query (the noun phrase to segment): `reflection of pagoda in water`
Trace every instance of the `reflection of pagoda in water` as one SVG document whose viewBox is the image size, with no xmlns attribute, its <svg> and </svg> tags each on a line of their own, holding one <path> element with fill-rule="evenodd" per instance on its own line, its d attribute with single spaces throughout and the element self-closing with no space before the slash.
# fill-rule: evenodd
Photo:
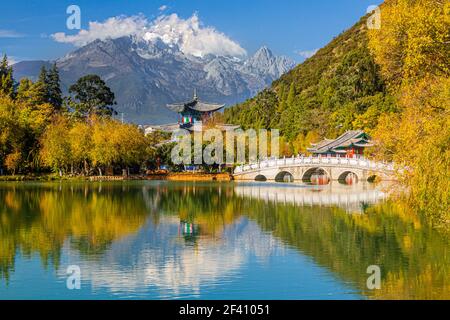
<svg viewBox="0 0 450 320">
<path fill-rule="evenodd" d="M 185 240 L 192 242 L 195 242 L 197 237 L 199 234 L 199 227 L 193 223 L 188 222 L 184 220 L 180 221 L 179 230 L 179 235 L 183 236 Z"/>
<path fill-rule="evenodd" d="M 194 93 L 193 99 L 190 101 L 179 103 L 172 104 L 168 104 L 167 107 L 171 110 L 179 114 L 179 122 L 180 128 L 191 130 L 192 128 L 194 131 L 197 126 L 201 127 L 203 122 L 206 122 L 216 112 L 220 111 L 225 105 L 221 104 L 217 104 L 202 102 L 197 95 L 196 90 Z"/>
</svg>

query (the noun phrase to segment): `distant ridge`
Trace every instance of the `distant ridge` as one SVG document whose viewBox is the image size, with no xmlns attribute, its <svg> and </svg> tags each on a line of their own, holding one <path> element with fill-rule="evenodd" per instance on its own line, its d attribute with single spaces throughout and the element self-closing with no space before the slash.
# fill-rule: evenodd
<svg viewBox="0 0 450 320">
<path fill-rule="evenodd" d="M 57 65 L 60 70 L 63 91 L 67 91 L 69 86 L 82 76 L 93 73 L 102 77 L 116 94 L 118 113 L 124 113 L 125 120 L 141 124 L 156 124 L 169 123 L 176 120 L 176 114 L 166 108 L 166 104 L 189 99 L 192 95 L 193 90 L 197 89 L 200 97 L 205 100 L 230 105 L 244 101 L 268 86 L 295 65 L 293 61 L 285 57 L 277 57 L 266 47 L 261 48 L 254 55 L 247 58 L 240 58 L 225 56 L 208 55 L 204 57 L 196 57 L 185 54 L 175 47 L 167 45 L 160 41 L 149 42 L 133 36 L 94 41 L 56 60 Z M 49 66 L 51 62 L 41 61 L 23 61 L 14 65 L 15 80 L 25 77 L 36 78 L 42 65 Z"/>
</svg>

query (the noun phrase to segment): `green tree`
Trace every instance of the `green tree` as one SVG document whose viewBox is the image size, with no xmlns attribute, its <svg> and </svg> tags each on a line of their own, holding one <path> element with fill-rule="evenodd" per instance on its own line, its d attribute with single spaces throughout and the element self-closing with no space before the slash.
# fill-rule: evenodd
<svg viewBox="0 0 450 320">
<path fill-rule="evenodd" d="M 295 84 L 293 81 L 290 86 L 289 92 L 287 98 L 287 106 L 289 107 L 293 107 L 295 102 L 296 95 L 296 91 Z"/>
<path fill-rule="evenodd" d="M 5 54 L 0 64 L 0 95 L 5 95 L 11 97 L 15 96 L 14 95 L 14 89 L 13 70 L 11 66 L 9 66 L 8 58 L 7 58 L 6 54 Z"/>
<path fill-rule="evenodd" d="M 60 111 L 62 107 L 63 98 L 60 86 L 60 81 L 59 72 L 55 62 L 49 71 L 42 65 L 39 76 L 37 81 L 30 88 L 33 92 L 29 94 L 33 99 L 33 104 L 41 104 L 48 103 L 54 108 L 54 113 Z"/>
<path fill-rule="evenodd" d="M 38 82 L 41 86 L 41 91 L 43 98 L 43 103 L 48 101 L 49 99 L 49 93 L 48 78 L 48 74 L 47 70 L 44 65 L 43 65 L 40 70 L 40 73 L 38 77 L 37 84 Z"/>
<path fill-rule="evenodd" d="M 23 78 L 20 82 L 17 91 L 17 101 L 22 104 L 25 105 L 36 107 L 43 104 L 47 102 L 46 84 L 40 80 L 33 83 L 29 78 Z"/>
<path fill-rule="evenodd" d="M 55 109 L 57 111 L 61 110 L 63 100 L 62 95 L 60 84 L 60 80 L 59 71 L 56 65 L 56 63 L 54 63 L 49 71 L 47 75 L 48 97 L 48 101 Z"/>
<path fill-rule="evenodd" d="M 69 88 L 69 92 L 73 95 L 74 100 L 72 106 L 76 112 L 85 117 L 94 115 L 105 116 L 110 116 L 118 113 L 111 107 L 116 104 L 114 94 L 101 78 L 97 75 L 88 75 L 81 78 L 73 85 Z"/>
</svg>

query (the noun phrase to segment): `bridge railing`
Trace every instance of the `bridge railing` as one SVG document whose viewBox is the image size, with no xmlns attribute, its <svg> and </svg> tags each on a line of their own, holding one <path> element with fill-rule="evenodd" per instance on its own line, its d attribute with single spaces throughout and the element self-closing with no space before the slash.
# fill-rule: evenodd
<svg viewBox="0 0 450 320">
<path fill-rule="evenodd" d="M 394 169 L 394 165 L 390 163 L 377 162 L 363 158 L 348 158 L 316 157 L 291 157 L 293 158 L 272 159 L 268 159 L 249 164 L 239 166 L 235 168 L 234 173 L 237 174 L 268 168 L 274 168 L 284 166 L 314 165 L 341 166 L 375 170 L 392 172 Z"/>
</svg>

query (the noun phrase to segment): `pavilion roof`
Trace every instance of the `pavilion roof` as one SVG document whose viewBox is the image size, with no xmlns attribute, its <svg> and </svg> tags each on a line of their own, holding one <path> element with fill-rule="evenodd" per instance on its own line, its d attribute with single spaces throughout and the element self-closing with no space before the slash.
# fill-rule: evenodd
<svg viewBox="0 0 450 320">
<path fill-rule="evenodd" d="M 170 104 L 166 105 L 168 106 L 166 107 L 175 112 L 180 113 L 190 110 L 200 112 L 214 112 L 218 111 L 224 107 L 226 105 L 222 104 L 218 104 L 208 103 L 200 101 L 196 94 L 194 94 L 193 100 L 186 102 Z"/>
<path fill-rule="evenodd" d="M 372 146 L 370 141 L 370 137 L 363 131 L 359 130 L 354 130 L 352 131 L 348 131 L 343 134 L 336 139 L 332 140 L 330 139 L 326 139 L 318 143 L 312 145 L 312 147 L 307 150 L 313 153 L 342 152 L 342 149 L 353 146 L 363 147 L 367 147 Z"/>
</svg>

